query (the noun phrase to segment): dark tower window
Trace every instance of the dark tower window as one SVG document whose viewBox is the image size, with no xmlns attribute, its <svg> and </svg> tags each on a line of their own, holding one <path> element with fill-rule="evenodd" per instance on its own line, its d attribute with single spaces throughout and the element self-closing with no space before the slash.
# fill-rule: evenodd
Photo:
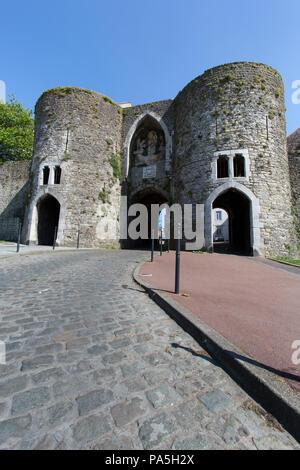
<svg viewBox="0 0 300 470">
<path fill-rule="evenodd" d="M 229 159 L 225 156 L 220 156 L 217 161 L 217 178 L 225 178 L 229 177 L 228 160 Z"/>
<path fill-rule="evenodd" d="M 54 172 L 54 184 L 60 184 L 61 180 L 61 170 L 60 166 L 56 166 Z"/>
<path fill-rule="evenodd" d="M 245 161 L 243 156 L 241 155 L 236 155 L 233 160 L 234 177 L 245 177 Z"/>
<path fill-rule="evenodd" d="M 43 169 L 43 185 L 47 185 L 49 180 L 50 170 L 48 166 L 45 166 Z"/>
</svg>

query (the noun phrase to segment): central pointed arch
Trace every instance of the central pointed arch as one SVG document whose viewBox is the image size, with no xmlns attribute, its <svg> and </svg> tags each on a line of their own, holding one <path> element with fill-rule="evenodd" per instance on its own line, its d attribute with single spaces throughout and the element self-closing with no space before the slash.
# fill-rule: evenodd
<svg viewBox="0 0 300 470">
<path fill-rule="evenodd" d="M 130 128 L 125 139 L 123 151 L 124 156 L 123 179 L 128 177 L 130 162 L 130 151 L 132 143 L 132 140 L 136 132 L 143 122 L 145 120 L 150 118 L 154 120 L 156 124 L 160 127 L 163 132 L 165 140 L 165 167 L 166 171 L 170 169 L 170 161 L 172 150 L 172 139 L 167 127 L 163 120 L 160 116 L 153 112 L 148 111 L 142 114 L 136 119 Z"/>
</svg>

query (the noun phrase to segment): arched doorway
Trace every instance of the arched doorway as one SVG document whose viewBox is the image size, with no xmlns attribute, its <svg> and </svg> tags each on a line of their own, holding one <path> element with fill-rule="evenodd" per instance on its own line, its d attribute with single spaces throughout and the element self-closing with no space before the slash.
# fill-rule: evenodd
<svg viewBox="0 0 300 470">
<path fill-rule="evenodd" d="M 219 195 L 214 201 L 212 205 L 212 209 L 220 209 L 224 211 L 228 214 L 228 243 L 221 244 L 214 240 L 214 250 L 220 252 L 228 252 L 238 254 L 249 255 L 253 254 L 251 243 L 251 236 L 250 231 L 251 225 L 250 221 L 251 205 L 250 201 L 247 196 L 234 188 L 230 188 Z"/>
<path fill-rule="evenodd" d="M 148 225 L 147 229 L 148 235 L 148 239 L 144 240 L 140 238 L 135 240 L 128 239 L 128 244 L 126 245 L 130 248 L 139 249 L 151 249 L 151 205 L 156 204 L 161 205 L 167 202 L 167 198 L 158 191 L 152 188 L 148 188 L 135 194 L 131 200 L 131 205 L 136 204 L 143 204 L 147 208 L 148 214 Z M 155 244 L 158 249 L 158 240 L 156 240 Z M 128 218 L 128 224 L 133 219 Z M 159 216 L 157 222 L 157 228 L 159 225 Z"/>
<path fill-rule="evenodd" d="M 60 205 L 58 201 L 52 196 L 48 194 L 41 198 L 37 204 L 38 220 L 37 232 L 39 245 L 53 245 L 54 239 L 55 229 L 58 227 L 60 211 Z"/>
</svg>

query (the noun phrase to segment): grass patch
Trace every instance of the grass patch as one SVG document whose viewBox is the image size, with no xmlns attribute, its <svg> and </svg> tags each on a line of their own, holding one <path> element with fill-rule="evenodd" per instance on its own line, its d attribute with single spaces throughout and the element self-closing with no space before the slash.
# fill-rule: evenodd
<svg viewBox="0 0 300 470">
<path fill-rule="evenodd" d="M 300 260 L 295 260 L 287 258 L 283 258 L 278 257 L 274 258 L 279 261 L 281 261 L 292 264 L 298 266 L 300 266 Z"/>
</svg>

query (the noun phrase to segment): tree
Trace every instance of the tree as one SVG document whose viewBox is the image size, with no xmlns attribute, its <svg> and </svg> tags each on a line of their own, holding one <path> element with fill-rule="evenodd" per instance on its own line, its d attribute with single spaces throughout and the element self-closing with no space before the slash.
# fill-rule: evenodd
<svg viewBox="0 0 300 470">
<path fill-rule="evenodd" d="M 32 155 L 33 143 L 33 136 L 34 120 L 32 117 L 33 111 L 24 109 L 20 103 L 18 103 L 14 96 L 10 96 L 7 103 L 0 102 L 0 162 L 9 161 L 30 160 Z"/>
</svg>

